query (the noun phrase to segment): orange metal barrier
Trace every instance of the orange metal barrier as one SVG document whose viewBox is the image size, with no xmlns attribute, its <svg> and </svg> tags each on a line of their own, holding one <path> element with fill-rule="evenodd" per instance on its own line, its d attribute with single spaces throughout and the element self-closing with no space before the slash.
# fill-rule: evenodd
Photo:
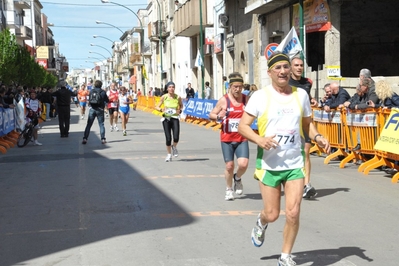
<svg viewBox="0 0 399 266">
<path fill-rule="evenodd" d="M 313 108 L 313 120 L 319 132 L 325 136 L 330 142 L 332 148 L 336 148 L 336 151 L 325 158 L 324 163 L 328 164 L 332 158 L 339 156 L 344 156 L 344 158 L 340 163 L 340 168 L 344 168 L 346 163 L 353 161 L 364 161 L 357 169 L 367 175 L 370 171 L 379 167 L 384 166 L 398 170 L 398 173 L 394 174 L 391 181 L 396 184 L 399 179 L 399 166 L 393 162 L 399 161 L 399 154 L 395 154 L 383 151 L 375 150 L 374 146 L 378 139 L 390 114 L 390 110 L 373 109 L 359 110 L 348 110 L 344 109 L 326 114 L 321 108 Z M 320 154 L 323 150 L 315 144 L 310 152 L 317 152 Z M 359 144 L 361 149 L 354 151 L 352 150 Z"/>
<path fill-rule="evenodd" d="M 352 160 L 360 161 L 367 161 L 365 154 L 371 155 L 375 155 L 374 146 L 379 136 L 380 132 L 378 120 L 378 115 L 374 109 L 368 109 L 364 110 L 350 110 L 346 112 L 346 116 L 344 116 L 345 129 L 345 133 L 347 141 L 347 147 L 351 152 L 348 156 L 343 159 L 340 164 L 340 167 L 343 168 L 345 164 Z M 360 149 L 356 151 L 352 151 L 359 143 Z"/>
<path fill-rule="evenodd" d="M 394 169 L 398 171 L 397 173 L 393 175 L 392 180 L 391 178 L 392 183 L 397 183 L 399 179 L 399 164 L 395 164 L 395 161 L 399 161 L 399 154 L 395 154 L 388 152 L 383 151 L 375 150 L 375 156 L 371 160 L 367 161 L 361 165 L 358 170 L 363 173 L 367 175 L 370 171 L 379 167 L 384 166 Z M 390 109 L 383 110 L 379 110 L 378 113 L 379 134 L 380 135 L 388 118 L 390 115 Z"/>
<path fill-rule="evenodd" d="M 322 134 L 325 138 L 329 140 L 331 147 L 336 149 L 336 151 L 330 154 L 325 158 L 324 163 L 327 164 L 334 158 L 338 156 L 343 156 L 347 157 L 349 155 L 346 151 L 346 135 L 342 132 L 344 132 L 343 114 L 340 110 L 336 110 L 329 113 L 320 108 L 313 108 L 313 121 L 320 134 Z M 316 152 L 319 154 L 323 152 L 323 149 L 316 145 L 311 148 L 310 152 Z"/>
</svg>

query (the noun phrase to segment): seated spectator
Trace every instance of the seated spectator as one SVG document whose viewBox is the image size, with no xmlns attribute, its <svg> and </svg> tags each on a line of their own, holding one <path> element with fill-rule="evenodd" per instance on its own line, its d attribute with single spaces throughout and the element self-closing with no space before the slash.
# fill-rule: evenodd
<svg viewBox="0 0 399 266">
<path fill-rule="evenodd" d="M 327 83 L 325 84 L 323 89 L 324 89 L 325 94 L 321 100 L 320 101 L 319 107 L 323 107 L 325 106 L 327 102 L 331 101 L 332 92 L 331 94 L 331 92 L 330 83 Z"/>
<path fill-rule="evenodd" d="M 327 102 L 326 100 L 324 105 L 324 109 L 327 113 L 331 111 L 331 109 L 336 109 L 342 104 L 350 99 L 350 97 L 349 93 L 336 82 L 332 82 L 329 86 L 328 91 L 329 89 L 329 95 L 330 97 Z M 327 90 L 326 93 L 327 95 Z"/>
<path fill-rule="evenodd" d="M 355 95 L 354 95 L 347 101 L 342 105 L 338 106 L 341 107 L 343 106 L 353 110 L 360 110 L 369 108 L 369 101 L 373 102 L 374 104 L 378 103 L 379 100 L 375 92 L 375 88 L 373 80 L 370 78 L 362 78 L 364 79 L 360 79 L 360 83 L 357 87 L 357 91 Z"/>
<path fill-rule="evenodd" d="M 379 100 L 376 104 L 373 101 L 369 102 L 369 107 L 377 107 L 375 108 L 381 107 L 386 108 L 399 107 L 399 97 L 393 90 L 389 83 L 384 80 L 382 80 L 377 82 L 375 86 L 376 88 L 376 94 Z"/>
</svg>

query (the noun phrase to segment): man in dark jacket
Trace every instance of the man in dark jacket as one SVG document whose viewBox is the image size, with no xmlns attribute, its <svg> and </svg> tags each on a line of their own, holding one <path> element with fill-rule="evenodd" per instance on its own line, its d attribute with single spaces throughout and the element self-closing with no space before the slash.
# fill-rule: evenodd
<svg viewBox="0 0 399 266">
<path fill-rule="evenodd" d="M 59 122 L 59 126 L 60 134 L 61 138 L 65 138 L 68 137 L 69 133 L 70 123 L 70 111 L 71 97 L 76 96 L 77 92 L 76 89 L 72 91 L 68 90 L 65 82 L 61 82 L 60 87 L 61 85 L 61 89 L 58 90 L 53 93 L 52 92 L 52 96 L 56 97 L 56 101 L 58 109 Z"/>
<path fill-rule="evenodd" d="M 89 103 L 91 106 L 85 130 L 83 139 L 82 144 L 86 144 L 89 136 L 91 127 L 96 117 L 98 121 L 100 129 L 101 140 L 102 144 L 106 143 L 105 133 L 104 120 L 104 113 L 105 103 L 109 102 L 108 96 L 107 96 L 105 91 L 101 89 L 102 85 L 102 83 L 99 79 L 94 82 L 94 88 L 90 90 L 89 99 Z M 93 95 L 98 93 L 100 97 L 100 101 L 96 104 L 90 102 L 90 98 L 94 98 Z"/>
<path fill-rule="evenodd" d="M 347 101 L 351 98 L 349 94 L 344 88 L 340 87 L 338 83 L 337 82 L 333 82 L 329 85 L 331 92 L 331 96 L 328 101 L 327 100 L 324 106 L 324 110 L 329 113 L 332 109 L 336 109 L 340 105 Z"/>
<path fill-rule="evenodd" d="M 186 99 L 193 98 L 194 98 L 195 92 L 193 88 L 191 87 L 191 83 L 188 83 L 188 86 L 185 91 L 186 93 Z"/>
<path fill-rule="evenodd" d="M 358 110 L 370 108 L 368 102 L 371 101 L 375 104 L 377 104 L 379 100 L 375 92 L 375 85 L 373 80 L 369 78 L 364 78 L 366 79 L 360 80 L 360 83 L 357 88 L 357 92 L 347 101 L 343 104 L 343 106 L 353 110 Z"/>
</svg>

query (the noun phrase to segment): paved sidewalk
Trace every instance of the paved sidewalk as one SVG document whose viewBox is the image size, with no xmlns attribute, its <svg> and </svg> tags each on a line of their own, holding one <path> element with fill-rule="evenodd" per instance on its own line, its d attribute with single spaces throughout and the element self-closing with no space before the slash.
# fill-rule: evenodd
<svg viewBox="0 0 399 266">
<path fill-rule="evenodd" d="M 276 260 L 280 252 L 284 219 L 284 201 L 280 218 L 268 228 L 264 245 L 260 248 L 254 248 L 249 237 L 262 203 L 257 182 L 252 178 L 256 148 L 252 143 L 249 169 L 243 178 L 244 195 L 231 202 L 224 201 L 224 167 L 219 140 L 219 132 L 182 122 L 179 156 L 167 164 L 164 160 L 166 155 L 164 134 L 159 117 L 140 111 L 132 111 L 127 130 L 128 136 L 123 136 L 121 132 L 110 132 L 108 119 L 106 123 L 107 145 L 101 145 L 97 121 L 93 125 L 87 145 L 81 144 L 86 121 L 79 119 L 78 109 L 72 108 L 71 128 L 69 138 L 60 138 L 57 119 L 44 123 L 39 138 L 43 146 L 29 145 L 23 148 L 13 148 L 0 157 L 0 265 L 55 265 L 60 266 L 91 265 L 212 266 L 246 266 L 277 265 Z M 358 173 L 355 164 L 339 170 L 338 163 L 323 165 L 323 158 L 312 156 L 312 183 L 319 192 L 316 200 L 303 200 L 300 231 L 293 251 L 298 264 L 307 266 L 348 265 L 397 266 L 396 244 L 399 236 L 397 199 L 399 184 L 392 184 L 389 176 L 379 171 L 373 171 L 368 176 Z"/>
</svg>

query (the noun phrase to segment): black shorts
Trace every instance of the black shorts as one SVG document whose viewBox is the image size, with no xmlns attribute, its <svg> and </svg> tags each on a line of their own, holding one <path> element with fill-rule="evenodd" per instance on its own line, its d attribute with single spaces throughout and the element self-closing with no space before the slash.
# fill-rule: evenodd
<svg viewBox="0 0 399 266">
<path fill-rule="evenodd" d="M 113 114 L 114 112 L 118 112 L 118 108 L 108 108 L 109 112 L 108 110 L 109 114 Z"/>
</svg>

